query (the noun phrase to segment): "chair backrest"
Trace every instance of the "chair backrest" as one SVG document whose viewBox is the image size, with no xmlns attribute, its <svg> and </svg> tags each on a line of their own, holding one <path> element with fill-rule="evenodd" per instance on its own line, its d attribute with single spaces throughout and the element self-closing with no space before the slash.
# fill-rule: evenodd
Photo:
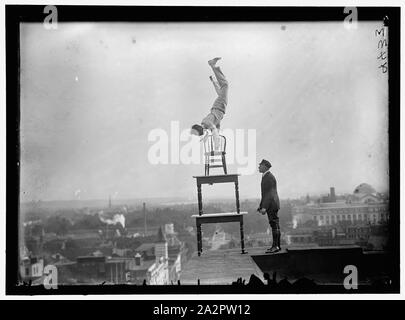
<svg viewBox="0 0 405 320">
<path fill-rule="evenodd" d="M 205 153 L 210 153 L 215 151 L 219 151 L 225 153 L 226 151 L 226 140 L 225 136 L 221 135 L 219 135 L 220 141 L 219 149 L 216 150 L 215 147 L 214 141 L 214 137 L 213 135 L 209 135 L 206 140 L 204 144 L 204 149 Z"/>
</svg>

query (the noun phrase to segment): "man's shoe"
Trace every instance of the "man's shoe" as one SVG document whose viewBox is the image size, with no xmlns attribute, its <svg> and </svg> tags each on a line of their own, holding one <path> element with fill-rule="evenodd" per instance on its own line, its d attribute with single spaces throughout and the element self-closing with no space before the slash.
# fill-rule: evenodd
<svg viewBox="0 0 405 320">
<path fill-rule="evenodd" d="M 267 252 L 264 253 L 274 253 L 280 251 L 278 248 L 279 247 L 273 246 L 269 249 L 265 251 Z"/>
</svg>

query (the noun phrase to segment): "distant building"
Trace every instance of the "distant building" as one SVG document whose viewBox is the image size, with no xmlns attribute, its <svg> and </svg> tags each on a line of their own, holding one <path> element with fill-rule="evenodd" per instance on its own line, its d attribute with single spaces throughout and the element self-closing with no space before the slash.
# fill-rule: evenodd
<svg viewBox="0 0 405 320">
<path fill-rule="evenodd" d="M 388 203 L 379 196 L 372 187 L 366 184 L 362 184 L 355 189 L 355 192 L 344 200 L 336 200 L 336 196 L 334 192 L 334 188 L 331 188 L 331 193 L 326 202 L 322 202 L 317 204 L 312 203 L 293 207 L 293 228 L 304 225 L 312 220 L 317 226 L 325 226 L 337 224 L 343 221 L 348 222 L 353 224 L 358 223 L 383 224 L 387 222 L 389 218 L 388 207 Z"/>
<path fill-rule="evenodd" d="M 175 233 L 174 230 L 174 224 L 172 223 L 168 223 L 170 224 L 165 224 L 165 233 L 166 235 L 170 234 L 174 234 Z"/>
<path fill-rule="evenodd" d="M 162 285 L 169 284 L 169 265 L 168 244 L 161 227 L 159 228 L 157 237 L 158 237 L 157 241 L 153 243 L 145 243 L 135 249 L 136 253 L 136 266 L 132 273 L 131 273 L 133 281 L 138 282 L 141 280 L 146 280 L 149 285 Z"/>
<path fill-rule="evenodd" d="M 186 231 L 192 235 L 195 235 L 194 228 L 191 226 L 187 226 L 185 229 Z"/>
<path fill-rule="evenodd" d="M 153 243 L 144 243 L 135 249 L 136 254 L 137 253 L 140 254 L 143 260 L 150 260 L 155 259 L 155 244 Z"/>
<path fill-rule="evenodd" d="M 347 233 L 344 231 L 340 230 L 336 228 L 321 228 L 313 232 L 313 236 L 314 242 L 318 244 L 320 246 L 335 246 L 348 245 L 352 245 L 356 244 L 356 243 L 355 239 L 351 239 L 347 237 Z"/>
<path fill-rule="evenodd" d="M 145 261 L 141 255 L 142 254 L 137 253 L 135 256 L 134 260 L 135 264 L 131 265 L 128 271 L 127 276 L 130 283 L 136 284 L 138 285 L 143 284 L 144 280 L 145 280 L 147 284 L 150 284 L 151 275 L 150 275 L 152 271 L 155 267 L 155 260 L 147 260 Z"/>
<path fill-rule="evenodd" d="M 311 228 L 298 228 L 300 229 L 295 229 L 288 231 L 285 235 L 285 241 L 287 245 L 303 245 L 307 246 L 311 244 L 315 244 L 313 233 L 315 231 Z"/>
<path fill-rule="evenodd" d="M 160 228 L 158 234 L 158 238 L 155 244 L 155 266 L 150 270 L 149 277 L 149 283 L 157 285 L 160 284 L 169 284 L 169 274 L 168 265 L 169 261 L 168 252 L 168 244 L 166 239 L 163 233 L 162 228 Z"/>
<path fill-rule="evenodd" d="M 43 277 L 44 261 L 42 258 L 34 257 L 25 257 L 21 260 L 20 265 L 20 275 L 23 281 L 35 280 L 35 279 Z"/>
<path fill-rule="evenodd" d="M 168 255 L 169 281 L 171 282 L 175 282 L 180 279 L 180 273 L 181 275 L 183 257 L 186 254 L 183 254 L 184 250 L 185 250 L 184 243 L 180 243 L 182 244 L 174 246 L 169 246 L 168 249 Z"/>
<path fill-rule="evenodd" d="M 58 281 L 58 284 L 76 284 L 76 262 L 71 261 L 63 256 L 59 253 L 58 253 L 51 255 L 50 260 L 47 262 L 57 268 Z"/>
<path fill-rule="evenodd" d="M 135 249 L 136 255 L 137 266 L 135 274 L 138 282 L 140 277 L 146 279 L 148 284 L 165 284 L 174 282 L 180 279 L 181 267 L 185 257 L 185 247 L 183 243 L 177 239 L 177 235 L 171 227 L 169 227 L 164 230 L 169 230 L 169 234 L 164 234 L 161 227 L 158 231 L 157 241 L 153 243 L 144 243 Z"/>
<path fill-rule="evenodd" d="M 79 282 L 83 283 L 92 282 L 96 282 L 100 283 L 106 280 L 106 256 L 81 256 L 76 258 L 76 275 Z"/>
<path fill-rule="evenodd" d="M 328 196 L 326 196 L 322 197 L 322 202 L 325 203 L 331 203 L 336 202 L 335 188 L 333 187 L 331 187 L 330 190 L 330 192 Z"/>
<path fill-rule="evenodd" d="M 106 260 L 105 269 L 105 278 L 109 283 L 114 284 L 124 284 L 128 282 L 127 279 L 128 281 L 126 274 L 129 267 L 131 263 L 135 259 L 115 258 L 110 258 Z"/>
<path fill-rule="evenodd" d="M 122 248 L 113 248 L 112 250 L 112 254 L 121 257 L 126 257 L 130 256 L 133 250 L 132 249 Z"/>
<path fill-rule="evenodd" d="M 377 193 L 370 185 L 364 183 L 355 188 L 353 194 L 337 197 L 333 187 L 328 197 L 323 197 L 321 202 L 315 203 L 308 203 L 304 205 L 294 205 L 292 214 L 293 229 L 286 232 L 285 237 L 286 243 L 290 245 L 302 245 L 309 246 L 313 245 L 326 246 L 358 245 L 369 250 L 383 250 L 387 241 L 388 231 L 386 227 L 389 217 L 388 206 L 388 202 L 382 195 Z"/>
<path fill-rule="evenodd" d="M 175 280 L 179 279 L 181 268 L 182 248 L 185 246 L 175 238 L 175 233 L 171 234 L 172 239 L 176 246 L 169 246 L 161 227 L 158 231 L 156 242 L 150 243 L 144 243 L 133 250 L 136 241 L 132 238 L 120 238 L 118 246 L 115 245 L 112 252 L 112 256 L 106 256 L 101 248 L 93 251 L 92 255 L 76 257 L 76 263 L 70 262 L 63 263 L 59 260 L 59 267 L 69 271 L 73 270 L 76 279 L 71 279 L 71 275 L 67 271 L 64 280 L 65 283 L 75 283 L 136 284 L 143 284 L 145 280 L 148 285 L 162 285 L 169 284 L 171 280 Z M 57 260 L 56 255 L 53 259 Z"/>
<path fill-rule="evenodd" d="M 251 247 L 255 247 L 259 246 L 270 245 L 272 241 L 272 238 L 269 230 L 268 228 L 267 232 L 260 233 L 256 233 L 250 234 L 246 236 L 246 244 Z"/>
</svg>

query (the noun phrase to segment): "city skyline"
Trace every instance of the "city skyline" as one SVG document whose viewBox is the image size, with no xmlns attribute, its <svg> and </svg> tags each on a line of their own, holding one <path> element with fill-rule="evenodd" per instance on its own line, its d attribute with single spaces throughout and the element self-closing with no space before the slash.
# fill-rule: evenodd
<svg viewBox="0 0 405 320">
<path fill-rule="evenodd" d="M 21 201 L 22 204 L 28 204 L 38 202 L 38 201 L 43 202 L 55 203 L 62 202 L 97 202 L 98 204 L 94 204 L 95 207 L 100 206 L 99 202 L 105 202 L 105 206 L 107 207 L 121 206 L 126 204 L 129 205 L 134 205 L 135 203 L 140 206 L 144 203 L 154 205 L 186 204 L 197 203 L 197 196 L 189 197 L 152 197 L 112 198 L 108 194 L 105 198 L 83 199 L 78 198 L 72 199 L 44 200 L 40 199 L 28 201 Z M 280 198 L 281 201 L 302 200 L 306 199 L 308 197 L 312 199 L 318 199 L 322 200 L 323 197 L 330 195 L 330 189 L 317 193 L 305 193 L 292 197 Z M 205 200 L 206 203 L 214 203 L 217 201 L 234 201 L 234 197 L 231 195 L 227 196 L 215 196 Z M 334 195 L 337 197 L 343 197 L 353 195 L 354 190 L 351 192 L 338 192 Z M 260 195 L 241 198 L 242 201 L 260 200 Z M 382 195 L 387 195 L 389 193 L 376 190 L 376 193 Z M 173 202 L 163 202 L 163 201 L 176 200 Z"/>
</svg>

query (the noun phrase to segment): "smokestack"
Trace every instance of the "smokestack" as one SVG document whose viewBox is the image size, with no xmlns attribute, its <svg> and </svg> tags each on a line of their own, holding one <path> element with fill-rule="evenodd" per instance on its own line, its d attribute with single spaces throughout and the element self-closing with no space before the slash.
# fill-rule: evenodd
<svg viewBox="0 0 405 320">
<path fill-rule="evenodd" d="M 330 201 L 332 202 L 336 202 L 335 188 L 334 187 L 330 187 Z"/>
<path fill-rule="evenodd" d="M 109 208 L 111 208 L 111 195 L 109 195 Z"/>
<path fill-rule="evenodd" d="M 146 237 L 147 231 L 147 227 L 146 212 L 146 205 L 147 204 L 143 203 L 143 207 L 144 219 L 144 237 Z"/>
</svg>

